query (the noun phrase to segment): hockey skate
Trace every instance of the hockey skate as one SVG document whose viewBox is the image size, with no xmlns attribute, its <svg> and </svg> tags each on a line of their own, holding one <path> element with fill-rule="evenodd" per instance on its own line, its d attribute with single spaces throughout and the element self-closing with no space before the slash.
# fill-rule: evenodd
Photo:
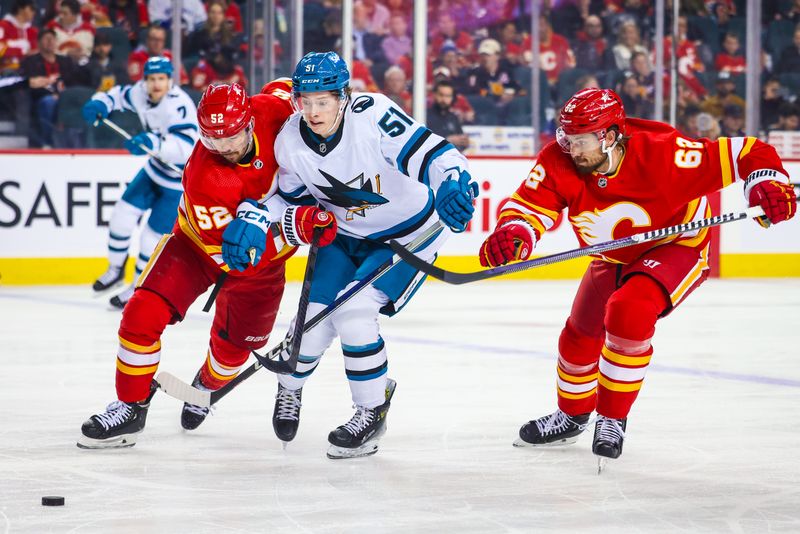
<svg viewBox="0 0 800 534">
<path fill-rule="evenodd" d="M 616 459 L 621 455 L 622 451 L 625 433 L 627 418 L 619 419 L 609 418 L 598 414 L 596 422 L 594 437 L 592 448 L 592 452 L 598 456 L 598 474 L 602 472 L 606 459 Z"/>
<path fill-rule="evenodd" d="M 286 448 L 286 444 L 295 438 L 299 424 L 299 416 L 301 407 L 302 389 L 294 390 L 290 390 L 284 387 L 279 382 L 272 420 L 273 429 L 276 435 L 283 443 L 284 450 Z"/>
<path fill-rule="evenodd" d="M 551 414 L 528 422 L 520 428 L 519 437 L 514 443 L 514 447 L 560 446 L 575 443 L 580 435 L 586 428 L 589 422 L 590 413 L 573 416 L 568 415 L 559 409 Z"/>
<path fill-rule="evenodd" d="M 135 446 L 137 435 L 143 431 L 150 402 L 158 387 L 153 382 L 150 387 L 150 393 L 144 401 L 136 403 L 127 403 L 117 400 L 108 405 L 105 412 L 93 415 L 83 423 L 81 430 L 82 434 L 77 443 L 77 447 L 87 449 L 122 448 Z"/>
<path fill-rule="evenodd" d="M 184 403 L 181 414 L 181 425 L 184 430 L 193 430 L 200 426 L 200 425 L 210 413 L 213 413 L 213 406 L 209 408 L 186 403 Z M 192 386 L 203 391 L 212 391 L 204 386 L 200 380 L 200 372 L 199 370 L 192 382 Z"/>
<path fill-rule="evenodd" d="M 120 266 L 115 266 L 109 265 L 106 271 L 93 283 L 92 288 L 96 296 L 98 296 L 117 287 L 123 283 L 124 279 L 125 270 L 124 268 L 127 261 L 127 256 Z"/>
<path fill-rule="evenodd" d="M 109 303 L 112 307 L 122 310 L 131 298 L 134 292 L 135 287 L 132 285 L 120 293 L 110 298 Z"/>
<path fill-rule="evenodd" d="M 331 459 L 353 458 L 371 455 L 377 453 L 380 437 L 386 432 L 386 418 L 392 397 L 396 387 L 396 381 L 387 378 L 384 403 L 374 408 L 366 408 L 362 406 L 356 406 L 356 412 L 349 422 L 337 428 L 328 435 L 330 446 L 326 456 Z"/>
</svg>

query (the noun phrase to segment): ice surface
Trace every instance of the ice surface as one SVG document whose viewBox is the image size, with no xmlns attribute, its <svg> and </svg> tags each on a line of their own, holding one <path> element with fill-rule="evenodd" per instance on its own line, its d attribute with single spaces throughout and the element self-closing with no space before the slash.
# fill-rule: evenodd
<svg viewBox="0 0 800 534">
<path fill-rule="evenodd" d="M 555 352 L 558 334 L 566 318 L 577 282 L 493 282 L 458 287 L 429 282 L 401 314 L 381 323 L 390 358 L 390 374 L 399 383 L 379 453 L 371 458 L 332 461 L 325 458 L 328 431 L 348 420 L 352 410 L 339 347 L 335 343 L 304 390 L 300 431 L 285 452 L 273 434 L 270 421 L 277 380 L 263 369 L 220 403 L 216 413 L 192 434 L 180 430 L 180 403 L 160 393 L 153 401 L 146 429 L 133 449 L 86 451 L 74 446 L 82 421 L 114 399 L 114 371 L 119 313 L 110 311 L 103 300 L 91 300 L 89 288 L 0 288 L 0 336 L 3 379 L 0 385 L 0 532 L 238 532 L 404 533 L 567 532 L 800 532 L 800 435 L 796 422 L 800 401 L 800 280 L 712 280 L 690 297 L 675 314 L 659 323 L 654 343 L 655 352 L 642 393 L 630 416 L 624 454 L 598 477 L 588 433 L 575 445 L 562 449 L 515 449 L 511 445 L 521 424 L 555 409 Z M 205 357 L 210 316 L 201 312 L 202 297 L 182 324 L 168 328 L 164 337 L 161 368 L 190 380 Z M 281 338 L 296 307 L 299 284 L 289 285 L 272 344 Z M 43 495 L 65 495 L 65 507 L 41 507 Z"/>
</svg>

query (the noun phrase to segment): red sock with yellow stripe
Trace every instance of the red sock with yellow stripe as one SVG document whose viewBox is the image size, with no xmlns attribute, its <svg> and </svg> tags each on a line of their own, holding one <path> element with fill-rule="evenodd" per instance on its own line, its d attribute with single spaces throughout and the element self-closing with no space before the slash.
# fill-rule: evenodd
<svg viewBox="0 0 800 534">
<path fill-rule="evenodd" d="M 597 408 L 597 414 L 616 419 L 626 418 L 641 388 L 645 374 L 653 353 L 651 340 L 655 332 L 655 325 L 659 316 L 669 305 L 668 297 L 658 283 L 647 275 L 634 275 L 624 283 L 622 287 L 615 292 L 607 302 L 605 319 L 606 337 L 599 364 Z"/>
<path fill-rule="evenodd" d="M 558 405 L 561 410 L 569 415 L 579 415 L 592 412 L 595 408 L 597 393 L 598 357 L 603 344 L 603 337 L 593 337 L 585 335 L 575 328 L 572 319 L 568 319 L 559 339 L 559 356 L 557 370 L 558 375 L 557 380 Z"/>
<path fill-rule="evenodd" d="M 234 345 L 228 341 L 218 336 L 213 336 L 208 350 L 206 359 L 201 369 L 200 376 L 201 383 L 210 390 L 217 390 L 237 376 L 240 369 L 250 355 L 250 351 Z"/>
<path fill-rule="evenodd" d="M 140 402 L 148 397 L 150 384 L 160 362 L 161 345 L 160 338 L 164 329 L 175 317 L 170 305 L 157 294 L 143 288 L 136 291 L 124 309 L 118 334 L 119 342 L 116 364 L 116 387 L 118 399 L 127 403 Z"/>
</svg>

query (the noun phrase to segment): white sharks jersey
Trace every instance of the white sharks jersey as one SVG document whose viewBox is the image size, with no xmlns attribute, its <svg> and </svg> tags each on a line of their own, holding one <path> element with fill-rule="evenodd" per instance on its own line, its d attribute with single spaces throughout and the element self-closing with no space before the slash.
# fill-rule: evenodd
<svg viewBox="0 0 800 534">
<path fill-rule="evenodd" d="M 160 139 L 160 146 L 155 147 L 160 158 L 182 169 L 190 155 L 199 136 L 196 106 L 188 94 L 179 87 L 173 86 L 157 105 L 153 105 L 149 102 L 144 79 L 132 85 L 114 86 L 107 92 L 98 92 L 92 98 L 105 103 L 109 111 L 133 111 L 137 114 L 144 130 L 156 134 Z M 143 169 L 153 181 L 163 187 L 181 191 L 181 175 L 170 169 L 151 156 Z"/>
<path fill-rule="evenodd" d="M 339 231 L 345 235 L 385 242 L 394 238 L 405 245 L 439 219 L 434 204 L 434 193 L 445 179 L 458 179 L 461 170 L 467 170 L 467 159 L 451 144 L 408 116 L 392 101 L 380 93 L 354 93 L 346 106 L 343 121 L 336 133 L 326 139 L 317 136 L 308 128 L 300 113 L 294 113 L 284 125 L 275 142 L 275 153 L 279 166 L 278 193 L 283 200 L 291 204 L 303 203 L 313 196 L 321 206 L 336 215 Z"/>
</svg>

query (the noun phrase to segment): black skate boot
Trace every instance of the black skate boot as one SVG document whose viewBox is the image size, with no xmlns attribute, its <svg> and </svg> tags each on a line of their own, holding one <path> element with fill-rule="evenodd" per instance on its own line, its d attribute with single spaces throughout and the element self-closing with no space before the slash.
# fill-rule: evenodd
<svg viewBox="0 0 800 534">
<path fill-rule="evenodd" d="M 272 420 L 273 428 L 276 435 L 284 444 L 284 446 L 295 438 L 299 424 L 299 416 L 301 407 L 302 389 L 294 390 L 290 390 L 284 387 L 279 382 Z"/>
<path fill-rule="evenodd" d="M 575 443 L 580 435 L 585 429 L 589 421 L 590 413 L 573 416 L 568 415 L 559 409 L 552 414 L 528 422 L 521 427 L 519 433 L 520 438 L 513 443 L 517 447 L 542 446 L 557 446 Z"/>
<path fill-rule="evenodd" d="M 622 452 L 626 426 L 627 418 L 619 419 L 614 419 L 598 415 L 595 425 L 594 442 L 593 440 L 592 451 L 597 456 L 614 459 L 618 458 Z"/>
<path fill-rule="evenodd" d="M 356 406 L 356 412 L 349 422 L 337 428 L 329 434 L 328 438 L 331 445 L 326 456 L 331 459 L 351 458 L 371 455 L 377 453 L 380 437 L 386 432 L 386 418 L 392 397 L 396 387 L 396 382 L 388 378 L 385 393 L 385 402 L 381 405 L 374 408 L 367 408 L 360 406 Z"/>
<path fill-rule="evenodd" d="M 151 384 L 151 391 L 146 400 L 138 403 L 127 403 L 117 400 L 108 405 L 105 412 L 93 415 L 83 423 L 81 430 L 82 434 L 77 443 L 78 448 L 93 449 L 131 447 L 135 445 L 137 435 L 143 431 L 150 402 L 156 390 L 155 386 Z"/>
<path fill-rule="evenodd" d="M 113 307 L 122 310 L 126 305 L 133 295 L 135 287 L 136 286 L 132 285 L 117 295 L 114 296 L 109 299 L 109 304 Z"/>
<path fill-rule="evenodd" d="M 213 407 L 211 408 L 203 407 L 187 403 L 184 403 L 181 414 L 181 426 L 186 430 L 193 430 L 200 426 L 200 425 L 212 411 Z M 198 371 L 192 382 L 192 386 L 203 391 L 212 391 L 200 382 L 200 371 Z"/>
<path fill-rule="evenodd" d="M 127 261 L 127 256 L 121 266 L 109 266 L 105 272 L 94 282 L 92 288 L 95 293 L 103 293 L 116 287 L 123 282 L 125 271 L 124 267 Z"/>
</svg>

